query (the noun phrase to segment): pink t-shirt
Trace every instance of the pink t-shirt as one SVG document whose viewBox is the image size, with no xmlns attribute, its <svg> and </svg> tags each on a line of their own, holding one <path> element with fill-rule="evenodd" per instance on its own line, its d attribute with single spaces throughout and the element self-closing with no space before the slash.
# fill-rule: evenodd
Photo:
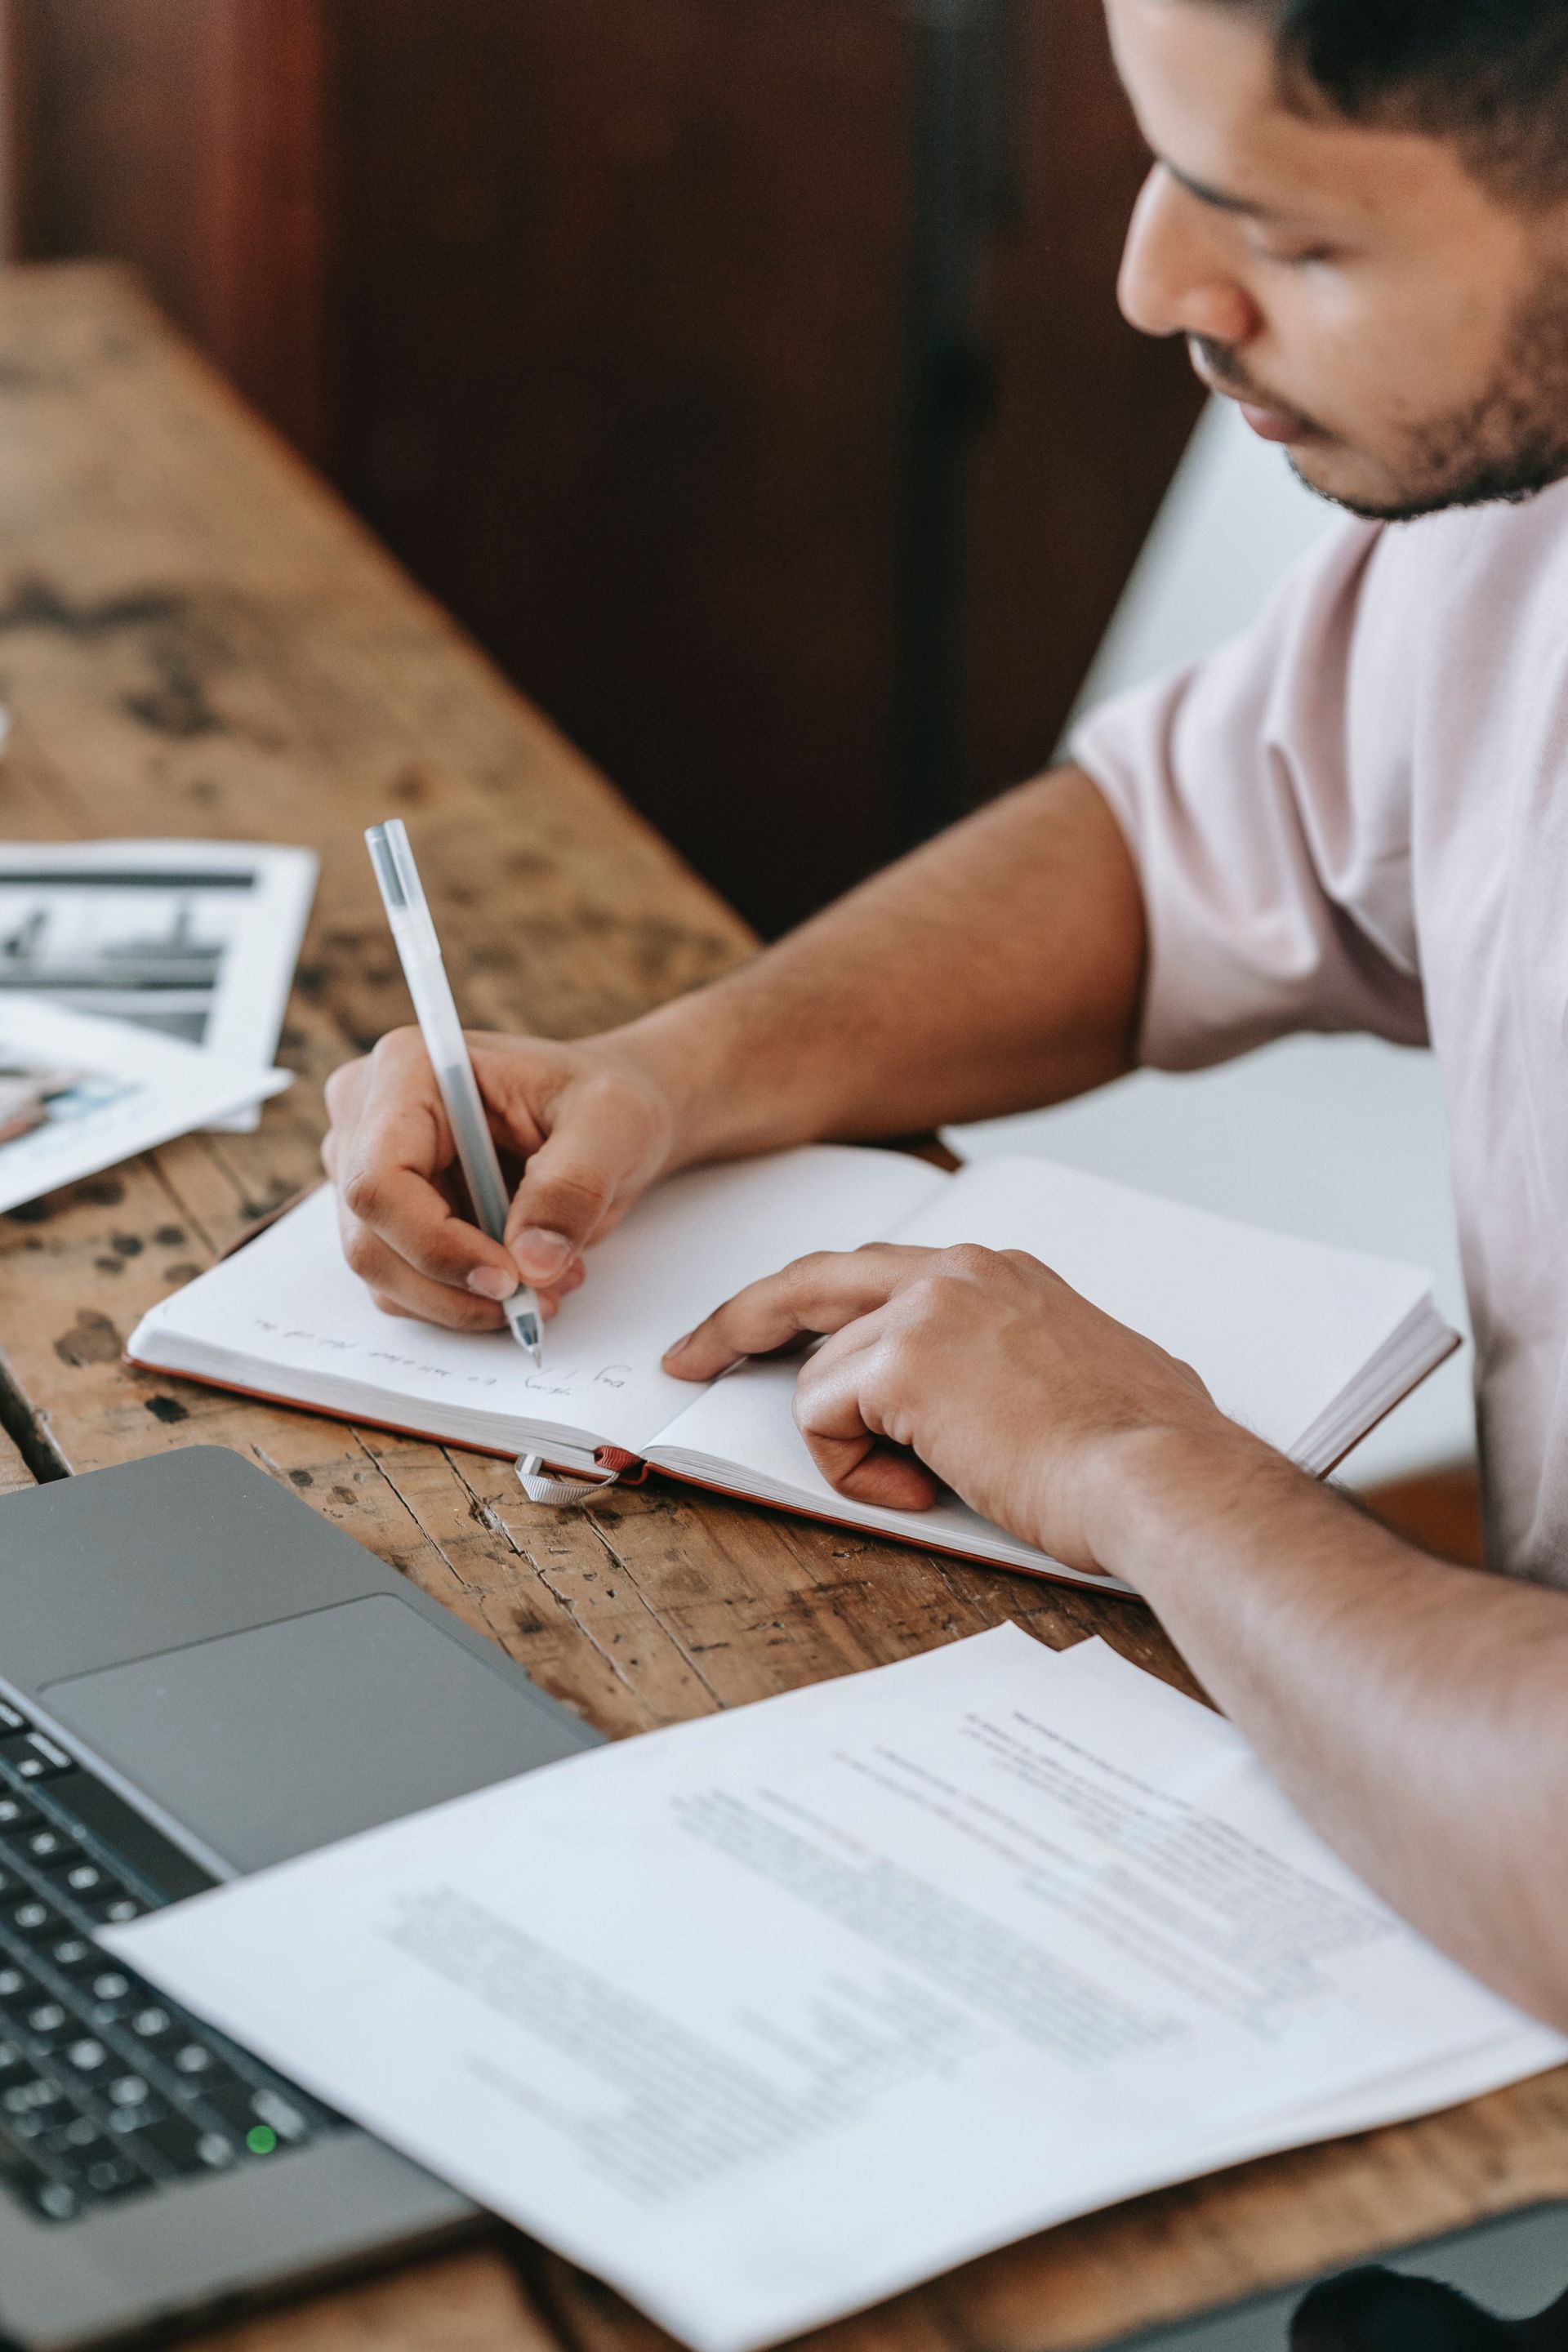
<svg viewBox="0 0 1568 2352">
<path fill-rule="evenodd" d="M 1200 664 L 1105 706 L 1078 730 L 1071 752 L 1105 791 L 1141 868 L 1152 937 L 1142 1058 L 1163 1068 L 1200 1067 L 1293 1030 L 1361 1030 L 1436 1049 L 1445 1087 L 1462 1249 L 1474 1324 L 1490 1559 L 1499 1568 L 1568 1587 L 1568 482 L 1518 508 L 1490 507 L 1388 528 L 1347 520 L 1296 567 L 1251 632 Z"/>
</svg>

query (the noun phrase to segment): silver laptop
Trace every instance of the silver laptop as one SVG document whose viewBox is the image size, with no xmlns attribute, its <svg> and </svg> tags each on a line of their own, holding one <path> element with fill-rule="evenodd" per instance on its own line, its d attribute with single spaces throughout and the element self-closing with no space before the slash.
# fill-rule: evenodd
<svg viewBox="0 0 1568 2352">
<path fill-rule="evenodd" d="M 0 2340 L 36 2352 L 94 2345 L 183 2319 L 213 2315 L 447 2237 L 476 2220 L 465 2200 L 168 2002 L 94 1943 L 94 1928 L 596 1744 L 598 1735 L 532 1686 L 520 1669 L 304 1504 L 229 1451 L 198 1448 L 58 1482 L 0 1501 Z"/>
</svg>

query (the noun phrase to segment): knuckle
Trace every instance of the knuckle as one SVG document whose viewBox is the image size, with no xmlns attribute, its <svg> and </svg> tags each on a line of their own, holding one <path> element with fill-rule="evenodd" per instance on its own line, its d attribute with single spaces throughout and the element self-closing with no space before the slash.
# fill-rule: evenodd
<svg viewBox="0 0 1568 2352">
<path fill-rule="evenodd" d="M 984 1275 L 994 1263 L 995 1254 L 978 1244 L 966 1243 L 951 1245 L 941 1253 L 940 1265 L 944 1272 L 971 1278 Z"/>
<path fill-rule="evenodd" d="M 416 1027 L 405 1025 L 384 1034 L 373 1049 L 369 1060 L 379 1071 L 397 1075 L 408 1069 L 413 1064 L 426 1058 L 422 1035 Z"/>
<path fill-rule="evenodd" d="M 479 1330 L 497 1328 L 505 1320 L 498 1305 L 454 1289 L 442 1302 L 439 1315 L 454 1328 L 468 1330 Z"/>
<path fill-rule="evenodd" d="M 384 1247 L 363 1225 L 356 1223 L 348 1228 L 343 1236 L 343 1254 L 350 1269 L 362 1279 L 367 1280 L 384 1264 L 385 1255 Z"/>
<path fill-rule="evenodd" d="M 362 1057 L 339 1066 L 328 1075 L 324 1087 L 324 1098 L 330 1115 L 335 1119 L 347 1113 L 363 1083 L 366 1066 L 365 1060 Z"/>
<path fill-rule="evenodd" d="M 433 1278 L 447 1283 L 465 1284 L 469 1272 L 479 1260 L 467 1236 L 467 1229 L 452 1220 L 437 1223 L 415 1236 L 408 1244 L 413 1262 Z"/>
<path fill-rule="evenodd" d="M 607 1206 L 612 1188 L 610 1180 L 604 1171 L 585 1163 L 575 1163 L 551 1171 L 544 1197 L 558 1207 L 565 1206 L 589 1216 L 596 1213 Z"/>
<path fill-rule="evenodd" d="M 360 1166 L 349 1170 L 343 1179 L 341 1195 L 343 1205 L 353 1218 L 366 1225 L 374 1225 L 384 1204 L 384 1188 L 381 1177 L 374 1169 Z"/>
</svg>

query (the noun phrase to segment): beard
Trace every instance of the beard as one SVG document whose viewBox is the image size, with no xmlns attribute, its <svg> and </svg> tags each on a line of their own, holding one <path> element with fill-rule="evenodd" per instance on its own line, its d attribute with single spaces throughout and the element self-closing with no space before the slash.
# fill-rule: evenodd
<svg viewBox="0 0 1568 2352">
<path fill-rule="evenodd" d="M 1392 488 L 1388 496 L 1373 499 L 1338 492 L 1312 480 L 1292 456 L 1288 458 L 1299 479 L 1316 494 L 1367 520 L 1392 522 L 1410 520 L 1442 510 L 1496 502 L 1523 502 L 1568 475 L 1568 274 L 1553 268 L 1528 294 L 1516 315 L 1501 362 L 1485 391 L 1466 407 L 1407 430 L 1401 446 L 1384 466 Z M 1194 338 L 1207 370 L 1226 390 L 1276 407 L 1267 394 L 1253 391 L 1229 347 Z M 1314 420 L 1286 410 L 1310 427 Z"/>
</svg>

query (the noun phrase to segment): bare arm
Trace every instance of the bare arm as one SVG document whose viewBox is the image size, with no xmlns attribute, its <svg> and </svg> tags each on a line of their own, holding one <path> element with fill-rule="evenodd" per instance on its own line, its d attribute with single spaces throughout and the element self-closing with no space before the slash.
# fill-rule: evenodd
<svg viewBox="0 0 1568 2352">
<path fill-rule="evenodd" d="M 1072 1566 L 1116 1574 L 1146 1594 L 1205 1686 L 1255 1743 L 1307 1816 L 1372 1885 L 1457 1958 L 1542 2018 L 1568 2027 L 1568 1595 L 1440 1563 L 1398 1539 L 1220 1415 L 1192 1370 L 1101 1314 L 1028 1255 L 973 1249 L 931 1252 L 882 1247 L 804 1260 L 731 1300 L 666 1360 L 678 1375 L 705 1379 L 739 1355 L 784 1346 L 803 1331 L 832 1334 L 801 1368 L 795 1416 L 825 1476 L 857 1498 L 918 1512 L 944 1480 L 976 1508 Z"/>
<path fill-rule="evenodd" d="M 619 1034 L 657 1066 L 681 1109 L 684 1149 L 694 1160 L 815 1139 L 884 1138 L 1068 1098 L 1131 1068 L 1145 940 L 1141 885 L 1118 826 L 1099 790 L 1082 771 L 1064 768 L 1012 793 L 862 886 L 726 980 L 657 1012 Z"/>
<path fill-rule="evenodd" d="M 330 1081 L 326 1165 L 337 1184 L 347 1257 L 388 1309 L 467 1328 L 493 1328 L 520 1273 L 539 1286 L 547 1313 L 584 1275 L 583 1254 L 658 1177 L 697 1161 L 815 1139 L 887 1137 L 1062 1098 L 1114 1077 L 1130 1066 L 1144 950 L 1143 906 L 1133 864 L 1106 803 L 1087 774 L 1068 768 L 1014 793 L 891 868 L 730 977 L 609 1034 L 568 1045 L 492 1035 L 473 1040 L 476 1069 L 501 1148 L 525 1164 L 503 1248 L 468 1223 L 441 1105 L 417 1032 L 400 1031 Z"/>
<path fill-rule="evenodd" d="M 1106 1554 L 1145 1592 L 1208 1690 L 1253 1740 L 1303 1811 L 1346 1860 L 1398 1909 L 1457 1958 L 1532 2012 L 1568 2031 L 1568 1594 L 1441 1563 L 1404 1543 L 1248 1439 L 1237 1444 L 1227 1429 L 1205 1444 L 1148 1440 L 1130 1452 L 1106 1511 Z"/>
</svg>

